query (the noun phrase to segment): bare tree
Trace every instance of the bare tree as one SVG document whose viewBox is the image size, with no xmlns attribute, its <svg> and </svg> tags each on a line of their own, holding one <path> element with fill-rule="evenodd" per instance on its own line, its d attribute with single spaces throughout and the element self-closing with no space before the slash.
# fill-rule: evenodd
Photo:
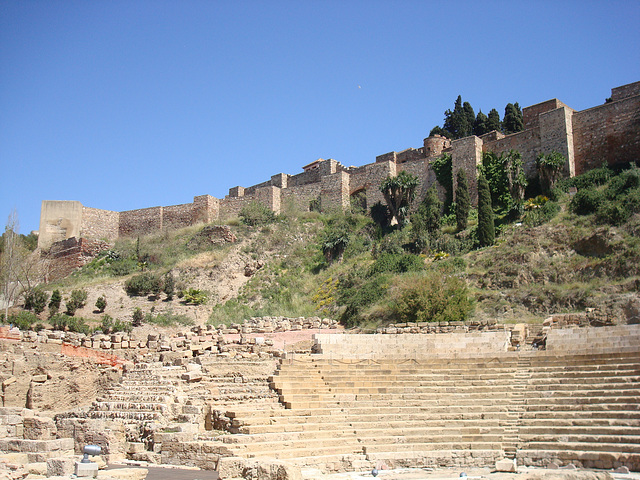
<svg viewBox="0 0 640 480">
<path fill-rule="evenodd" d="M 8 318 L 8 312 L 9 308 L 15 301 L 19 291 L 18 274 L 19 252 L 19 223 L 16 210 L 14 209 L 9 216 L 5 229 L 3 250 L 0 260 L 0 278 L 2 283 L 5 306 L 5 322 Z"/>
</svg>

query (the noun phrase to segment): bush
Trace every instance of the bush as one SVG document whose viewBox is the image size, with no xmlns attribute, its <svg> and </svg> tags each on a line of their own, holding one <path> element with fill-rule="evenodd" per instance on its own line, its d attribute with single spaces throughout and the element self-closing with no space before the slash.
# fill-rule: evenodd
<svg viewBox="0 0 640 480">
<path fill-rule="evenodd" d="M 243 224 L 251 226 L 257 226 L 272 223 L 276 220 L 276 214 L 264 204 L 253 201 L 242 208 L 239 214 L 240 219 Z"/>
<path fill-rule="evenodd" d="M 132 322 L 132 326 L 135 327 L 141 326 L 144 318 L 144 315 L 142 311 L 139 307 L 136 307 L 133 313 Z"/>
<path fill-rule="evenodd" d="M 528 208 L 523 217 L 523 223 L 528 226 L 538 226 L 551 220 L 560 212 L 560 206 L 557 202 L 549 201 L 539 201 L 534 207 Z"/>
<path fill-rule="evenodd" d="M 39 320 L 36 314 L 31 312 L 23 311 L 13 314 L 9 315 L 9 323 L 17 327 L 21 330 L 30 330 Z"/>
<path fill-rule="evenodd" d="M 83 333 L 87 335 L 91 334 L 91 329 L 87 324 L 85 319 L 81 317 L 74 317 L 69 315 L 58 313 L 51 318 L 50 321 L 54 330 L 68 331 L 70 332 Z"/>
<path fill-rule="evenodd" d="M 573 197 L 569 205 L 570 211 L 578 215 L 588 215 L 596 212 L 599 206 L 604 201 L 604 197 L 601 191 L 594 189 L 585 189 L 583 190 L 579 190 Z"/>
<path fill-rule="evenodd" d="M 129 296 L 143 296 L 151 294 L 158 295 L 162 290 L 162 280 L 150 272 L 146 272 L 132 277 L 125 282 L 125 290 Z"/>
<path fill-rule="evenodd" d="M 50 315 L 53 315 L 58 312 L 61 303 L 62 297 L 60 291 L 56 288 L 52 293 L 49 303 L 49 311 Z"/>
<path fill-rule="evenodd" d="M 25 301 L 24 308 L 27 310 L 33 310 L 37 315 L 43 312 L 49 299 L 48 294 L 38 287 L 35 287 L 28 292 L 25 296 Z"/>
<path fill-rule="evenodd" d="M 442 276 L 434 271 L 424 276 L 417 276 L 401 277 L 395 290 L 395 297 L 391 303 L 391 309 L 395 317 L 404 322 L 436 322 L 465 321 L 473 310 L 473 301 L 469 298 L 467 286 L 463 280 L 452 276 Z"/>
<path fill-rule="evenodd" d="M 97 298 L 95 305 L 97 309 L 100 313 L 104 312 L 105 309 L 107 305 L 106 295 L 103 295 Z"/>
<path fill-rule="evenodd" d="M 565 192 L 569 190 L 570 187 L 574 187 L 579 190 L 590 189 L 607 183 L 612 176 L 614 172 L 606 166 L 600 168 L 594 169 L 575 177 L 565 179 L 558 182 L 558 187 Z"/>
<path fill-rule="evenodd" d="M 388 275 L 378 275 L 363 283 L 361 283 L 352 277 L 339 284 L 339 288 L 340 294 L 338 299 L 338 303 L 346 307 L 340 318 L 340 322 L 347 327 L 352 327 L 358 325 L 362 319 L 360 314 L 364 308 L 376 302 L 382 298 L 387 291 L 388 285 Z"/>
<path fill-rule="evenodd" d="M 66 314 L 70 316 L 74 315 L 77 309 L 84 307 L 88 296 L 86 290 L 81 289 L 79 290 L 73 290 L 69 299 L 66 304 Z"/>
<path fill-rule="evenodd" d="M 208 293 L 204 291 L 196 289 L 191 288 L 184 291 L 182 296 L 184 304 L 188 304 L 199 305 L 206 304 L 208 300 Z"/>
<path fill-rule="evenodd" d="M 425 269 L 423 259 L 418 256 L 410 254 L 402 254 L 382 253 L 376 260 L 369 270 L 369 276 L 378 275 L 382 273 L 392 273 L 399 274 L 409 272 L 415 272 Z"/>
</svg>

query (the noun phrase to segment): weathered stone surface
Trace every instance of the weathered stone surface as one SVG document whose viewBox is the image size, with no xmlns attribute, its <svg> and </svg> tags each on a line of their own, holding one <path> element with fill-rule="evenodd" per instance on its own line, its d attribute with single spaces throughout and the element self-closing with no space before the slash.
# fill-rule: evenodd
<svg viewBox="0 0 640 480">
<path fill-rule="evenodd" d="M 497 461 L 495 465 L 495 470 L 499 472 L 510 472 L 515 473 L 517 470 L 516 462 L 515 459 L 503 459 Z"/>
<path fill-rule="evenodd" d="M 241 478 L 246 466 L 245 459 L 238 457 L 222 457 L 218 460 L 217 469 L 219 476 L 222 480 L 233 478 Z"/>
<path fill-rule="evenodd" d="M 42 440 L 48 440 L 55 439 L 57 430 L 55 423 L 52 418 L 46 417 L 33 417 L 29 418 L 24 418 L 23 423 L 23 435 L 25 439 Z"/>
<path fill-rule="evenodd" d="M 117 468 L 104 471 L 100 471 L 97 478 L 103 480 L 144 480 L 148 473 L 148 469 L 144 468 Z"/>
<path fill-rule="evenodd" d="M 47 460 L 47 476 L 62 476 L 71 475 L 75 473 L 75 467 L 76 459 L 67 457 L 63 457 L 59 458 L 51 458 Z"/>
</svg>

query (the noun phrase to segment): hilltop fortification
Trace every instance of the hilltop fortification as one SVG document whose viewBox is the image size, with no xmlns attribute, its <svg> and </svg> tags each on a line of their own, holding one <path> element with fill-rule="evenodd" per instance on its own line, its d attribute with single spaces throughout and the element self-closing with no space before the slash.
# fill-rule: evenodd
<svg viewBox="0 0 640 480">
<path fill-rule="evenodd" d="M 301 210 L 308 210 L 311 204 L 318 204 L 322 210 L 349 207 L 351 196 L 358 194 L 365 196 L 367 207 L 383 199 L 378 187 L 383 180 L 404 170 L 416 175 L 420 180 L 420 199 L 437 180 L 429 162 L 446 152 L 452 155 L 453 179 L 460 168 L 465 169 L 472 193 L 472 201 L 476 200 L 477 165 L 481 163 L 483 151 L 499 153 L 514 150 L 521 153 L 528 178 L 536 176 L 535 161 L 538 154 L 556 151 L 564 155 L 567 160 L 564 171 L 566 177 L 580 174 L 606 163 L 610 165 L 640 160 L 640 81 L 612 89 L 611 98 L 604 104 L 577 112 L 555 98 L 523 109 L 524 131 L 508 135 L 494 131 L 480 137 L 472 136 L 452 141 L 440 136 L 434 136 L 424 139 L 423 146 L 379 155 L 374 162 L 358 167 L 347 167 L 332 159 L 319 159 L 303 167 L 303 172 L 294 175 L 279 173 L 262 183 L 248 187 L 234 186 L 225 198 L 219 199 L 209 195 L 195 196 L 193 203 L 118 212 L 87 207 L 76 201 L 42 201 L 39 247 L 47 251 L 54 243 L 74 237 L 79 238 L 114 240 L 120 237 L 145 234 L 197 224 L 221 221 L 238 215 L 243 206 L 253 201 L 260 202 L 279 214 L 282 205 L 291 203 Z"/>
</svg>

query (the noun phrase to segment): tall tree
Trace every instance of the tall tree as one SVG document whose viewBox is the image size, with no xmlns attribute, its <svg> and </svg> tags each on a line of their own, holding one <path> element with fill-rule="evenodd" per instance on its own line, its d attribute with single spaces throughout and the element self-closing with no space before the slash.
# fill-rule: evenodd
<svg viewBox="0 0 640 480">
<path fill-rule="evenodd" d="M 473 134 L 473 128 L 475 121 L 476 116 L 473 108 L 469 102 L 463 102 L 463 110 L 465 117 L 465 126 L 464 131 L 460 132 L 461 134 L 460 139 Z"/>
<path fill-rule="evenodd" d="M 490 111 L 488 115 L 487 128 L 489 132 L 495 130 L 500 132 L 502 129 L 502 125 L 499 113 L 495 108 Z"/>
<path fill-rule="evenodd" d="M 495 230 L 494 217 L 491 200 L 491 194 L 488 183 L 485 177 L 482 174 L 478 179 L 478 226 L 477 230 L 479 243 L 481 247 L 493 245 L 495 241 Z"/>
<path fill-rule="evenodd" d="M 566 159 L 561 153 L 554 151 L 549 154 L 539 154 L 536 160 L 536 165 L 540 180 L 541 185 L 544 191 L 549 192 L 554 188 L 556 182 L 560 177 L 566 163 Z"/>
<path fill-rule="evenodd" d="M 472 130 L 473 122 L 469 123 L 469 116 L 473 111 L 470 104 L 465 101 L 466 109 L 463 105 L 461 96 L 459 95 L 455 102 L 453 111 L 449 110 L 445 111 L 445 118 L 443 126 L 444 130 L 450 132 L 453 139 L 458 139 L 469 135 Z"/>
<path fill-rule="evenodd" d="M 519 109 L 519 104 L 517 108 L 513 103 L 508 103 L 505 108 L 505 113 L 503 121 L 503 130 L 505 134 L 509 134 L 518 132 L 523 130 L 523 122 L 522 113 Z"/>
<path fill-rule="evenodd" d="M 19 253 L 19 223 L 17 213 L 14 209 L 9 216 L 5 229 L 1 262 L 0 277 L 2 281 L 3 294 L 5 305 L 5 321 L 7 321 L 9 308 L 16 299 L 18 292 L 18 275 Z"/>
<path fill-rule="evenodd" d="M 488 125 L 488 117 L 480 110 L 477 115 L 474 121 L 473 130 L 473 134 L 477 136 L 483 135 L 489 132 Z"/>
<path fill-rule="evenodd" d="M 468 183 L 464 169 L 460 168 L 457 173 L 457 182 L 455 198 L 455 207 L 456 227 L 459 232 L 467 228 L 467 222 L 470 209 L 470 199 Z"/>
<path fill-rule="evenodd" d="M 416 213 L 412 215 L 411 222 L 418 236 L 422 236 L 426 233 L 433 234 L 439 229 L 442 216 L 443 205 L 438 196 L 436 186 L 435 184 L 428 189 L 425 197 L 418 209 Z"/>
<path fill-rule="evenodd" d="M 401 228 L 406 224 L 409 208 L 415 197 L 417 187 L 419 183 L 418 177 L 405 171 L 401 171 L 396 177 L 389 177 L 381 184 L 380 189 L 384 197 L 392 217 L 391 225 L 399 224 Z"/>
</svg>

